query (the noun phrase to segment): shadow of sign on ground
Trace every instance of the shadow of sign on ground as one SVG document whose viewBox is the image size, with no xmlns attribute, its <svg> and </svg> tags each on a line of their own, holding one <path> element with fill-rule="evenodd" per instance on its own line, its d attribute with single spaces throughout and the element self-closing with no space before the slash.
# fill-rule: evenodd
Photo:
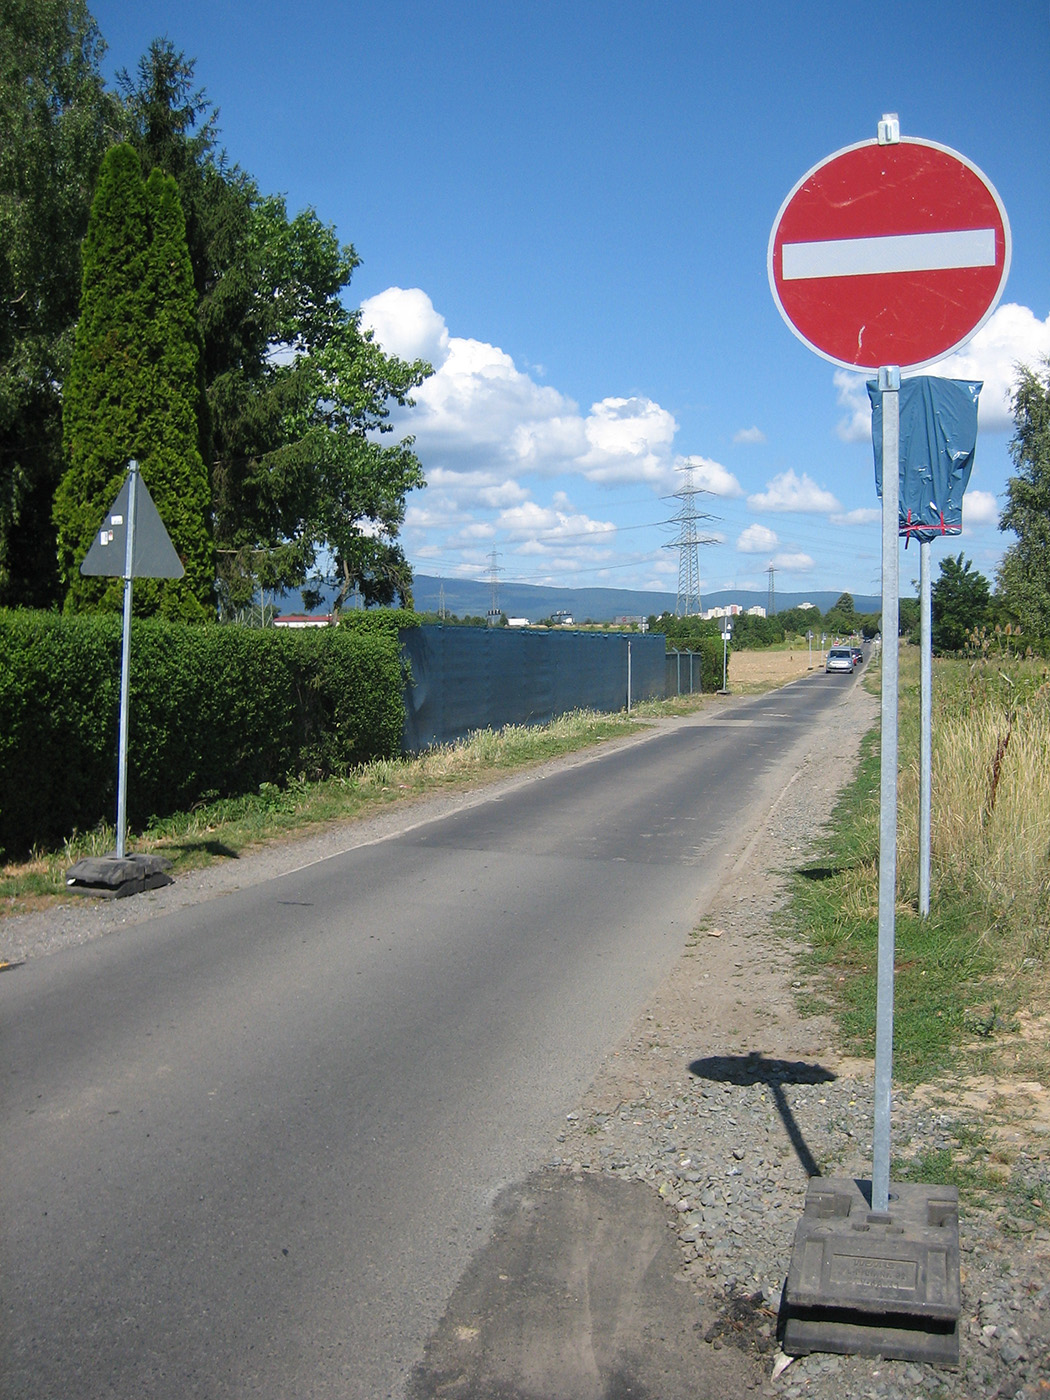
<svg viewBox="0 0 1050 1400">
<path fill-rule="evenodd" d="M 689 1066 L 690 1073 L 696 1078 L 718 1083 L 751 1086 L 761 1084 L 767 1088 L 807 1177 L 820 1177 L 821 1172 L 792 1112 L 784 1089 L 784 1085 L 813 1085 L 832 1082 L 838 1076 L 821 1065 L 806 1061 L 791 1061 L 765 1058 L 761 1053 L 753 1052 L 745 1056 L 733 1055 L 714 1055 L 693 1061 Z"/>
</svg>

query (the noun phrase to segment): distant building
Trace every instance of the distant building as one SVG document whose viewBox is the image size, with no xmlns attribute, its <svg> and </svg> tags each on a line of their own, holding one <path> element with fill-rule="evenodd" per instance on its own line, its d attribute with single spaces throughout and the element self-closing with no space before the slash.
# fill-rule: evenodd
<svg viewBox="0 0 1050 1400">
<path fill-rule="evenodd" d="M 297 629 L 332 626 L 334 619 L 332 614 L 317 614 L 313 615 L 297 614 L 278 615 L 274 620 L 273 626 L 282 628 Z"/>
<path fill-rule="evenodd" d="M 552 623 L 557 626 L 564 626 L 569 627 L 574 625 L 574 617 L 572 613 L 568 611 L 561 610 L 551 613 L 551 619 Z"/>
<path fill-rule="evenodd" d="M 796 606 L 801 610 L 818 610 L 815 605 L 810 602 L 802 602 Z"/>
<path fill-rule="evenodd" d="M 760 605 L 756 605 L 747 609 L 747 616 L 763 617 L 763 618 L 767 616 L 767 611 L 765 607 Z"/>
<path fill-rule="evenodd" d="M 723 606 L 718 606 L 708 609 L 701 614 L 703 620 L 711 620 L 726 617 L 732 617 L 742 614 L 744 608 L 739 604 L 733 603 Z"/>
<path fill-rule="evenodd" d="M 507 617 L 505 625 L 509 628 L 516 628 L 520 629 L 530 626 L 530 622 L 528 618 L 518 617 Z"/>
</svg>

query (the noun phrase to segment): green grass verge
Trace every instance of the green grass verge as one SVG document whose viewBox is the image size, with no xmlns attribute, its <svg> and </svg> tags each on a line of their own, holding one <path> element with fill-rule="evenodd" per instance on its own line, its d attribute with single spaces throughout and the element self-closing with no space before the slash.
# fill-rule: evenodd
<svg viewBox="0 0 1050 1400">
<path fill-rule="evenodd" d="M 219 860 L 234 858 L 249 849 L 339 823 L 362 820 L 396 804 L 491 781 L 560 756 L 637 732 L 640 722 L 665 715 L 687 713 L 711 702 L 711 696 L 692 696 L 665 702 L 645 702 L 634 707 L 632 713 L 600 714 L 586 710 L 565 715 L 545 726 L 508 726 L 501 731 L 481 730 L 460 743 L 441 746 L 418 756 L 370 762 L 343 777 L 315 783 L 292 778 L 282 785 L 264 783 L 257 793 L 205 802 L 190 811 L 151 823 L 145 830 L 128 834 L 128 849 L 157 852 L 172 861 L 174 876 Z M 69 896 L 65 889 L 65 870 L 83 856 L 104 854 L 115 849 L 115 828 L 106 824 L 92 832 L 77 834 L 59 850 L 35 852 L 30 860 L 0 867 L 0 915 L 22 912 Z"/>
<path fill-rule="evenodd" d="M 838 802 L 827 834 L 814 856 L 794 874 L 791 922 L 801 939 L 799 956 L 809 975 L 810 1006 L 830 1010 L 839 1023 L 844 1051 L 861 1057 L 875 1055 L 878 931 L 877 883 L 879 754 L 877 733 L 864 739 L 858 772 Z M 924 920 L 913 909 L 897 904 L 895 923 L 894 1032 L 894 1074 L 903 1083 L 923 1082 L 956 1065 L 985 1025 L 987 981 L 995 972 L 994 948 L 979 906 L 971 899 L 949 897 L 939 901 Z"/>
<path fill-rule="evenodd" d="M 1033 1071 L 1013 1049 L 1019 1011 L 1040 1006 L 1038 974 L 1019 975 L 1003 941 L 1011 935 L 999 910 L 983 902 L 973 890 L 941 882 L 927 920 L 899 893 L 895 916 L 893 1077 L 900 1086 L 931 1085 L 950 1089 L 970 1075 L 991 1072 L 1003 1084 L 1006 1060 L 1018 1059 L 1017 1072 Z M 781 927 L 793 939 L 801 972 L 800 1011 L 830 1015 L 837 1025 L 842 1052 L 870 1059 L 875 1053 L 878 943 L 879 735 L 875 730 L 863 739 L 857 773 L 839 797 L 826 833 L 804 865 L 792 872 L 791 900 Z M 1011 1156 L 990 1126 L 949 1108 L 950 1126 L 931 1143 L 893 1137 L 893 1176 L 898 1180 L 956 1185 L 965 1200 L 1004 1211 L 1006 1219 L 1047 1222 L 1046 1178 L 1028 1179 L 1026 1173 L 1011 1170 Z M 902 713 L 902 748 L 908 739 L 910 716 Z"/>
</svg>

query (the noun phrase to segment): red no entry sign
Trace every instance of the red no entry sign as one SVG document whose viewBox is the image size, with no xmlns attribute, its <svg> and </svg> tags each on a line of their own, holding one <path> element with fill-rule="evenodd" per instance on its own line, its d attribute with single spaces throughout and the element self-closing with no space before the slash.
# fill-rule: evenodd
<svg viewBox="0 0 1050 1400">
<path fill-rule="evenodd" d="M 1010 227 L 999 196 L 985 176 L 960 154 L 935 143 L 903 138 L 893 143 L 863 142 L 835 153 L 809 171 L 788 195 L 774 223 L 768 250 L 768 273 L 774 298 L 793 331 L 817 353 L 844 367 L 867 371 L 890 365 L 914 369 L 929 365 L 966 342 L 992 313 L 1005 285 L 1010 259 Z"/>
</svg>

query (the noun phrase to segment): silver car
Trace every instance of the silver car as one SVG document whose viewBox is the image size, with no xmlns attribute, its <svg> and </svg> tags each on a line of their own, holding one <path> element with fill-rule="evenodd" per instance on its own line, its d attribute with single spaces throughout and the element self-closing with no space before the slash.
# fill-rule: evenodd
<svg viewBox="0 0 1050 1400">
<path fill-rule="evenodd" d="M 825 669 L 826 673 L 839 672 L 846 672 L 852 674 L 855 668 L 855 659 L 851 647 L 833 647 L 827 652 Z"/>
</svg>

